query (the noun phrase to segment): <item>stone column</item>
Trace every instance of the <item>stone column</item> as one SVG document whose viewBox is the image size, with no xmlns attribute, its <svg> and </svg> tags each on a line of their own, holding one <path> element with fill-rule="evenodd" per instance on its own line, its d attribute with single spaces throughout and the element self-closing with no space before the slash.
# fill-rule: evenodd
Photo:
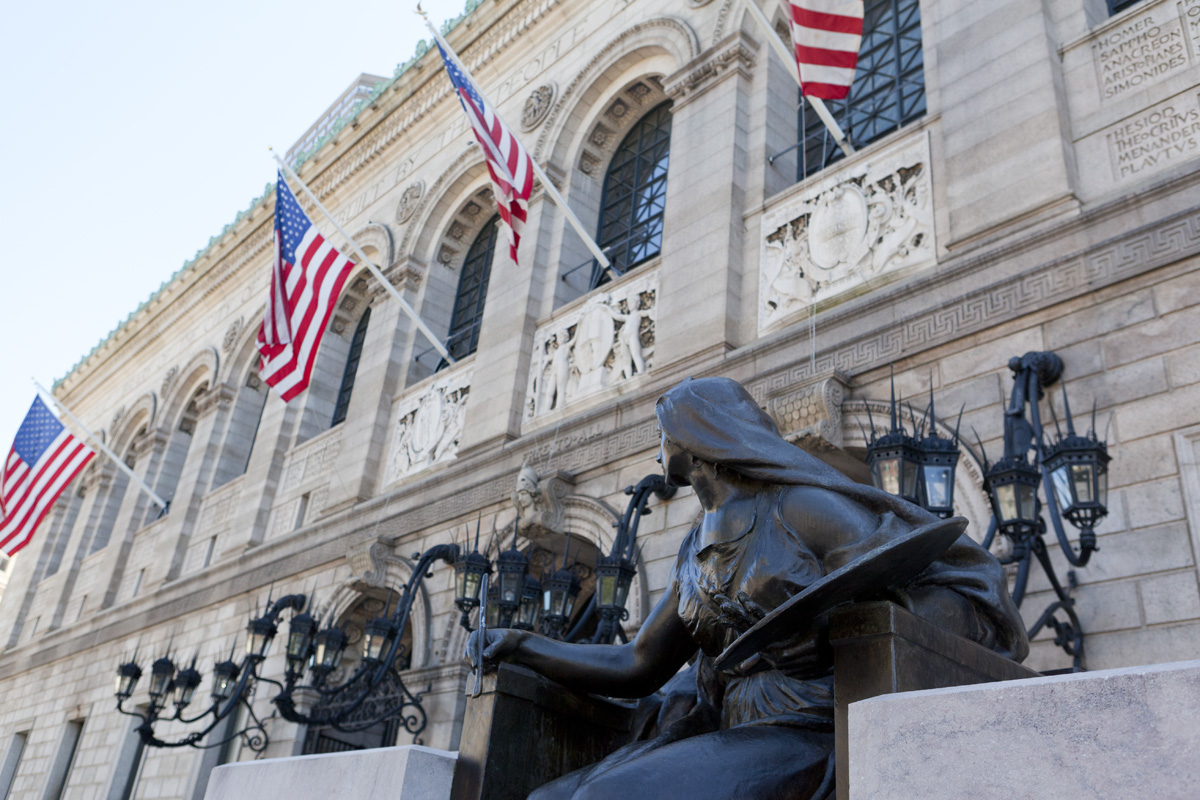
<svg viewBox="0 0 1200 800">
<path fill-rule="evenodd" d="M 1078 204 L 1075 198 L 1076 171 L 1059 55 L 1045 4 L 1039 0 L 1017 0 L 1001 5 L 958 0 L 927 5 L 930 19 L 924 20 L 925 42 L 936 51 L 927 55 L 931 109 L 941 109 L 941 165 L 949 214 L 949 246 L 978 240 L 1006 224 L 1074 210 Z"/>
<path fill-rule="evenodd" d="M 350 506 L 378 492 L 377 482 L 389 435 L 388 427 L 394 395 L 398 392 L 407 373 L 414 325 L 400 305 L 371 277 L 369 284 L 371 314 L 346 418 L 342 425 L 340 454 L 332 468 L 325 507 L 317 513 L 326 513 Z M 414 288 L 404 281 L 397 284 L 411 306 L 417 306 Z"/>
<path fill-rule="evenodd" d="M 220 384 L 207 391 L 197 402 L 198 413 L 188 454 L 180 476 L 172 503 L 172 515 L 178 515 L 179 528 L 172 552 L 162 554 L 170 560 L 166 579 L 171 580 L 179 576 L 192 532 L 198 518 L 202 499 L 209 489 L 218 460 L 225 427 L 228 423 L 236 392 L 235 386 Z"/>
<path fill-rule="evenodd" d="M 532 343 L 546 282 L 557 277 L 548 267 L 543 232 L 558 224 L 567 224 L 551 203 L 547 201 L 539 183 L 530 199 L 528 217 L 519 251 L 520 267 L 511 260 L 504 235 L 498 236 L 480 332 L 479 346 L 474 358 L 473 386 L 486 387 L 486 391 L 472 391 L 467 401 L 464 429 L 459 454 L 493 446 L 517 437 L 519 433 Z"/>
<path fill-rule="evenodd" d="M 656 345 L 656 370 L 668 369 L 683 359 L 718 357 L 737 344 L 737 313 L 741 284 L 746 174 L 747 125 L 751 100 L 751 72 L 756 60 L 757 42 L 738 30 L 663 82 L 667 93 L 674 98 L 671 148 L 665 211 L 662 257 L 668 268 L 662 272 Z"/>
</svg>

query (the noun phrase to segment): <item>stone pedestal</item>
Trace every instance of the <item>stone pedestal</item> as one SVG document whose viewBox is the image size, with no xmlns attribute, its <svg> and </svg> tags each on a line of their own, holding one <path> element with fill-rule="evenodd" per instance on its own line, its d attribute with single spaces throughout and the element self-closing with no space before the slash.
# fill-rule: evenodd
<svg viewBox="0 0 1200 800">
<path fill-rule="evenodd" d="M 853 704 L 849 710 L 849 797 L 853 800 L 897 798 L 996 800 L 1081 798 L 1179 800 L 1200 796 L 1200 660 L 882 696 Z"/>
<path fill-rule="evenodd" d="M 571 691 L 523 667 L 501 664 L 497 672 L 484 676 L 481 696 L 468 699 L 451 800 L 524 800 L 531 791 L 560 776 L 600 760 L 628 741 L 634 713 L 633 705 Z"/>
<path fill-rule="evenodd" d="M 834 613 L 830 624 L 830 641 L 834 651 L 836 770 L 838 800 L 849 798 L 849 755 L 854 745 L 848 741 L 847 711 L 851 703 L 880 695 L 1033 677 L 1039 674 L 975 643 L 947 631 L 889 602 L 881 601 L 855 604 Z M 896 793 L 892 797 L 925 797 L 919 793 Z"/>
<path fill-rule="evenodd" d="M 212 772 L 204 800 L 327 800 L 339 797 L 355 798 L 386 797 L 398 800 L 445 800 L 449 796 L 455 763 L 455 753 L 413 745 L 339 753 L 304 756 L 235 763 L 218 767 Z"/>
</svg>

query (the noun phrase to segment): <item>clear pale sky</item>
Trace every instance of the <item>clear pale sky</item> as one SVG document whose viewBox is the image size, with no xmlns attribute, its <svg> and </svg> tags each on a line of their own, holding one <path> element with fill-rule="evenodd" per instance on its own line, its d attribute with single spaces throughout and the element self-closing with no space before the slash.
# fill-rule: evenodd
<svg viewBox="0 0 1200 800">
<path fill-rule="evenodd" d="M 72 1 L 61 3 L 6 3 L 0 36 L 0 151 L 5 158 L 0 189 L 4 247 L 0 252 L 0 376 L 0 447 L 6 453 L 35 393 L 32 376 L 48 388 L 251 202 L 275 176 L 268 145 L 286 151 L 361 72 L 389 77 L 428 33 L 414 12 L 416 1 L 219 0 L 180 4 L 126 0 L 104 3 Z M 423 6 L 437 24 L 462 12 L 464 0 L 425 0 Z"/>
</svg>

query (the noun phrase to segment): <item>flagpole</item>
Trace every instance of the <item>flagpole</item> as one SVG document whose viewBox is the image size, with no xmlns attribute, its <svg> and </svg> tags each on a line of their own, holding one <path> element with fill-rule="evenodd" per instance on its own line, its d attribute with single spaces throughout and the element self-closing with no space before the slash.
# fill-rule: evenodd
<svg viewBox="0 0 1200 800">
<path fill-rule="evenodd" d="M 789 53 L 788 49 L 754 0 L 746 0 L 746 6 L 765 33 L 769 43 L 778 56 L 788 65 L 790 74 L 802 88 L 795 53 Z M 804 97 L 833 136 L 836 142 L 845 155 L 852 155 L 855 151 L 841 127 L 832 115 L 821 98 L 805 96 Z"/>
<path fill-rule="evenodd" d="M 63 413 L 83 431 L 85 435 L 107 455 L 119 469 L 123 471 L 131 479 L 162 509 L 166 509 L 169 505 L 139 477 L 101 440 L 90 431 L 75 415 L 50 392 L 42 387 L 35 378 L 33 382 L 36 388 L 44 395 L 50 398 L 57 408 Z"/>
<path fill-rule="evenodd" d="M 439 338 L 428 326 L 375 264 L 369 259 L 356 242 L 341 226 L 299 176 L 271 149 L 272 156 L 285 173 L 295 181 L 335 228 L 348 242 L 361 262 L 401 306 L 404 311 L 430 341 L 434 347 L 446 361 L 452 364 L 456 361 L 450 354 Z"/>
<path fill-rule="evenodd" d="M 589 233 L 585 229 L 581 222 L 536 161 L 530 155 L 530 163 L 535 174 L 541 182 L 546 192 L 560 209 L 576 232 L 583 240 L 603 269 L 611 269 L 611 262 Z M 499 119 L 499 112 L 497 106 L 489 101 L 471 74 L 453 49 L 430 22 L 427 15 L 418 5 L 417 13 L 423 17 L 426 25 L 442 48 L 455 63 L 459 70 L 493 112 Z"/>
</svg>

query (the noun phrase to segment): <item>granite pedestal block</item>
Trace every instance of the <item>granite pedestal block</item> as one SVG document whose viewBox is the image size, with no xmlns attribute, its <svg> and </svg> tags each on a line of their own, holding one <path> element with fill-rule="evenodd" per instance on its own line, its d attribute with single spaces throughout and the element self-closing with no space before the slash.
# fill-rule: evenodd
<svg viewBox="0 0 1200 800">
<path fill-rule="evenodd" d="M 836 775 L 838 800 L 848 798 L 848 757 L 847 710 L 851 703 L 884 694 L 1035 677 L 1038 673 L 984 647 L 947 631 L 891 602 L 877 601 L 850 605 L 833 612 L 830 623 L 830 641 L 834 652 Z"/>
<path fill-rule="evenodd" d="M 1200 660 L 881 696 L 849 706 L 849 800 L 916 798 L 924 800 L 984 800 L 1094 798 L 1109 800 L 1193 800 L 1200 797 Z"/>
<path fill-rule="evenodd" d="M 599 761 L 629 740 L 634 716 L 634 705 L 569 690 L 523 667 L 502 663 L 497 671 L 483 676 L 482 695 L 468 699 L 451 800 L 524 800 L 531 791 L 564 774 Z"/>
<path fill-rule="evenodd" d="M 455 753 L 414 745 L 339 753 L 303 756 L 243 762 L 221 766 L 213 770 L 204 800 L 328 800 L 332 798 L 360 798 L 383 797 L 399 800 L 446 800 L 450 793 L 456 757 Z"/>
</svg>

